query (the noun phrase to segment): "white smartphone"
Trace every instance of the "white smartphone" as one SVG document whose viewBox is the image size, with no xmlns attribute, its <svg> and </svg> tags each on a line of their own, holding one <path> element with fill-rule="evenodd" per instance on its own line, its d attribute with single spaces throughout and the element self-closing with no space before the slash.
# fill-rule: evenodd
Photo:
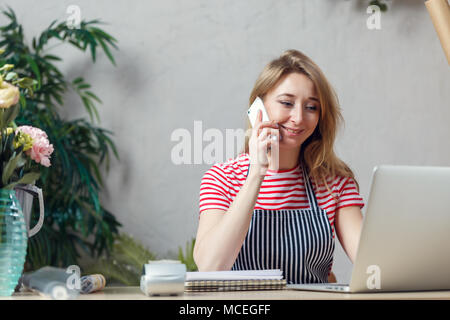
<svg viewBox="0 0 450 320">
<path fill-rule="evenodd" d="M 262 100 L 258 97 L 257 97 L 252 104 L 248 110 L 248 117 L 253 128 L 255 125 L 259 110 L 262 110 L 262 121 L 270 121 Z"/>
</svg>

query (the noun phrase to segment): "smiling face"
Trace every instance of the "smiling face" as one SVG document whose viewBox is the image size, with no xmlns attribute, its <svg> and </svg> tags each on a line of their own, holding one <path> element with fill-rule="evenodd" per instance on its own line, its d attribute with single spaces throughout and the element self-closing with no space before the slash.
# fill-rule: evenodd
<svg viewBox="0 0 450 320">
<path fill-rule="evenodd" d="M 280 148 L 288 148 L 299 147 L 308 137 L 312 135 L 319 122 L 320 112 L 320 103 L 313 83 L 306 75 L 299 73 L 290 73 L 282 78 L 263 98 L 263 101 L 267 111 L 269 118 L 279 124 L 282 138 L 279 144 Z"/>
</svg>

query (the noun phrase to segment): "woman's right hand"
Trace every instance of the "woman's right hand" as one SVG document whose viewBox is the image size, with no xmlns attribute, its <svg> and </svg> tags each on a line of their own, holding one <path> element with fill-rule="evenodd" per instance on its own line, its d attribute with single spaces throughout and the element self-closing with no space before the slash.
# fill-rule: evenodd
<svg viewBox="0 0 450 320">
<path fill-rule="evenodd" d="M 279 150 L 279 142 L 280 136 L 278 124 L 274 121 L 266 121 L 262 122 L 262 112 L 260 109 L 254 126 L 252 129 L 252 133 L 249 142 L 250 171 L 258 174 L 259 176 L 264 177 L 269 167 L 276 169 L 278 169 L 272 165 L 278 164 Z"/>
</svg>

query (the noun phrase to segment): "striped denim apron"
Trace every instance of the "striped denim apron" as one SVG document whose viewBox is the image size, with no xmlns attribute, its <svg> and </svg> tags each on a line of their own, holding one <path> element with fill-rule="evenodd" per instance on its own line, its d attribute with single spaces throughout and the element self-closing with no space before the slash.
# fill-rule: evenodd
<svg viewBox="0 0 450 320">
<path fill-rule="evenodd" d="M 335 245 L 331 227 L 326 211 L 320 208 L 313 190 L 311 182 L 303 167 L 302 169 L 309 205 L 309 209 L 279 210 L 268 210 L 254 209 L 249 229 L 232 270 L 248 270 L 281 269 L 288 284 L 305 283 L 323 283 L 328 282 L 328 275 L 332 265 Z"/>
</svg>

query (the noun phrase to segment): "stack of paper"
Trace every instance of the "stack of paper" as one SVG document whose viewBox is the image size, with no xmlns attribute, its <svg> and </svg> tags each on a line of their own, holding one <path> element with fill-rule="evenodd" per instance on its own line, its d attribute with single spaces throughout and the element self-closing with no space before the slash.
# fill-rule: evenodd
<svg viewBox="0 0 450 320">
<path fill-rule="evenodd" d="M 286 281 L 283 277 L 282 271 L 278 269 L 271 270 L 256 270 L 234 271 L 197 272 L 186 272 L 185 291 L 189 292 L 212 291 L 230 291 L 253 290 L 268 290 L 283 289 L 286 285 Z"/>
</svg>

